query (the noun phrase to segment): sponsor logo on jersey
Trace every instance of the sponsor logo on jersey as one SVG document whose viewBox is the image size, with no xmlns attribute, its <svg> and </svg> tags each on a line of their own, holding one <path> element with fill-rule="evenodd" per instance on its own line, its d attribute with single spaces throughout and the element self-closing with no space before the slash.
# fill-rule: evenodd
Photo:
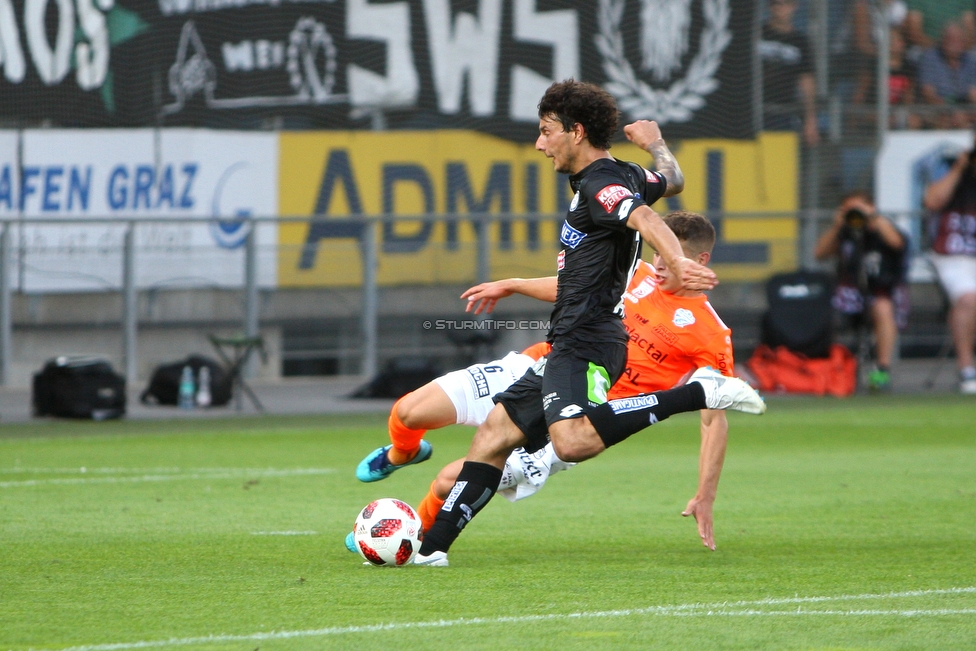
<svg viewBox="0 0 976 651">
<path fill-rule="evenodd" d="M 623 199 L 629 197 L 633 197 L 633 193 L 624 186 L 618 184 L 614 184 L 606 187 L 597 193 L 596 198 L 599 203 L 604 207 L 607 213 L 612 212 L 615 206 Z"/>
<path fill-rule="evenodd" d="M 612 400 L 608 403 L 615 414 L 626 413 L 652 407 L 658 405 L 658 399 L 656 395 L 645 395 Z"/>
<path fill-rule="evenodd" d="M 664 362 L 667 358 L 669 354 L 656 347 L 655 344 L 648 339 L 644 337 L 634 328 L 627 328 L 625 324 L 625 328 L 628 332 L 630 341 L 634 345 L 647 354 L 648 358 L 659 363 Z"/>
<path fill-rule="evenodd" d="M 717 368 L 724 376 L 730 374 L 730 356 L 723 352 L 718 354 L 718 358 L 716 362 Z"/>
<path fill-rule="evenodd" d="M 645 169 L 646 181 L 650 183 L 660 183 L 659 179 L 657 175 L 649 170 Z"/>
<path fill-rule="evenodd" d="M 557 271 L 564 269 L 565 265 L 565 250 L 561 250 L 557 256 Z"/>
<path fill-rule="evenodd" d="M 653 292 L 656 286 L 651 278 L 647 277 L 642 280 L 635 288 L 629 292 L 635 299 L 640 299 L 645 297 Z"/>
<path fill-rule="evenodd" d="M 574 228 L 567 223 L 569 222 L 564 222 L 560 234 L 560 242 L 571 249 L 575 249 L 586 236 L 586 234 Z"/>
<path fill-rule="evenodd" d="M 525 451 L 523 447 L 518 454 L 518 459 L 521 466 L 522 473 L 527 480 L 534 485 L 540 485 L 545 478 L 546 474 L 544 468 L 536 464 L 542 460 L 542 457 L 536 455 L 539 453 L 531 454 Z M 544 452 L 544 449 L 539 452 Z"/>
<path fill-rule="evenodd" d="M 577 191 L 574 196 L 571 202 L 569 207 L 569 211 L 575 211 L 578 207 L 580 196 L 579 192 Z"/>
<path fill-rule="evenodd" d="M 666 343 L 671 346 L 677 345 L 678 340 L 678 336 L 667 328 L 667 327 L 662 324 L 658 324 L 652 328 L 652 332 L 662 339 Z"/>
<path fill-rule="evenodd" d="M 490 394 L 488 382 L 486 376 L 478 366 L 472 366 L 466 369 L 473 381 L 478 398 L 486 397 Z"/>
<path fill-rule="evenodd" d="M 684 308 L 680 308 L 675 311 L 673 318 L 673 322 L 675 326 L 682 328 L 695 323 L 695 318 L 692 312 Z"/>
</svg>

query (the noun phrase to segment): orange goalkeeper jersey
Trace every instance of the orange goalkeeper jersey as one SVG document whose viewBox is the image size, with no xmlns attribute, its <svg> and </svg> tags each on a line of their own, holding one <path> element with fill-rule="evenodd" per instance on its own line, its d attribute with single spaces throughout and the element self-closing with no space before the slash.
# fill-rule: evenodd
<svg viewBox="0 0 976 651">
<path fill-rule="evenodd" d="M 733 356 L 730 330 L 722 321 L 708 302 L 704 294 L 694 297 L 681 297 L 658 289 L 653 268 L 641 260 L 623 297 L 625 314 L 623 322 L 629 336 L 627 365 L 623 374 L 610 390 L 608 398 L 612 399 L 669 389 L 684 382 L 696 368 L 709 366 L 730 377 L 733 371 Z"/>
</svg>

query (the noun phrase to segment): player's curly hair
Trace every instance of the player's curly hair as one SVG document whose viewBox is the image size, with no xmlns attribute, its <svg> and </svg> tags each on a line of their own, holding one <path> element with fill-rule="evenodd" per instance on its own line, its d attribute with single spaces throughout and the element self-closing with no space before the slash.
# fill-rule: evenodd
<svg viewBox="0 0 976 651">
<path fill-rule="evenodd" d="M 554 83 L 547 89 L 538 106 L 540 118 L 551 117 L 560 121 L 567 132 L 579 123 L 583 126 L 587 139 L 594 147 L 606 150 L 610 148 L 612 139 L 617 129 L 619 114 L 614 97 L 597 85 L 570 79 Z"/>
<path fill-rule="evenodd" d="M 671 213 L 664 217 L 663 221 L 675 234 L 678 240 L 692 253 L 696 255 L 703 252 L 712 252 L 716 239 L 716 232 L 714 227 L 708 219 L 700 214 L 689 211 L 678 210 Z"/>
</svg>

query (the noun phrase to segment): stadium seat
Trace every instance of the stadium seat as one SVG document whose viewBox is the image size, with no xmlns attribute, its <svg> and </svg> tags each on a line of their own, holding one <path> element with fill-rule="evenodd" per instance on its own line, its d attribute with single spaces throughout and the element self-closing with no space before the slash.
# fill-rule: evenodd
<svg viewBox="0 0 976 651">
<path fill-rule="evenodd" d="M 768 309 L 762 319 L 761 342 L 772 348 L 782 346 L 811 358 L 829 357 L 833 335 L 831 298 L 833 291 L 833 282 L 830 274 L 813 271 L 797 271 L 773 275 L 766 284 Z"/>
</svg>

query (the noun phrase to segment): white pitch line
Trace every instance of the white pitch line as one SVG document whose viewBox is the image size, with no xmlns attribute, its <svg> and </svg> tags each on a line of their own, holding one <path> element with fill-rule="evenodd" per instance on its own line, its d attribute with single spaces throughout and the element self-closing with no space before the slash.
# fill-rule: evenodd
<svg viewBox="0 0 976 651">
<path fill-rule="evenodd" d="M 808 616 L 812 615 L 827 616 L 895 616 L 908 617 L 931 616 L 976 615 L 976 609 L 941 609 L 885 610 L 799 610 L 779 611 L 747 610 L 736 611 L 732 610 L 725 611 L 719 610 L 701 612 L 673 613 L 672 616 L 701 617 L 699 616 L 718 617 L 724 616 L 733 617 L 770 616 Z"/>
<path fill-rule="evenodd" d="M 0 474 L 84 474 L 88 473 L 99 474 L 169 473 L 176 473 L 183 472 L 185 468 L 174 467 L 131 468 L 119 467 L 61 467 L 57 468 L 49 467 L 32 467 L 16 466 L 18 467 L 0 468 Z M 211 470 L 225 471 L 229 468 L 213 469 L 209 468 L 194 468 L 198 471 Z"/>
<path fill-rule="evenodd" d="M 295 536 L 314 535 L 318 535 L 318 532 L 314 531 L 257 531 L 255 532 L 251 532 L 251 535 L 264 536 Z"/>
<path fill-rule="evenodd" d="M 504 624 L 581 619 L 610 618 L 643 615 L 685 617 L 744 616 L 900 616 L 904 617 L 976 615 L 976 609 L 848 610 L 803 610 L 801 605 L 795 610 L 761 610 L 749 607 L 758 605 L 818 603 L 838 601 L 909 598 L 926 596 L 975 594 L 976 587 L 965 587 L 872 594 L 808 597 L 778 598 L 710 604 L 686 604 L 618 610 L 487 618 L 461 618 L 455 619 L 339 627 L 289 631 L 275 631 L 246 634 L 224 634 L 132 642 L 74 646 L 63 648 L 58 651 L 124 651 L 135 649 L 190 646 L 200 644 L 304 638 L 413 629 L 445 628 L 459 626 Z"/>
<path fill-rule="evenodd" d="M 124 477 L 81 477 L 41 479 L 0 482 L 0 488 L 16 488 L 46 485 L 112 484 L 121 483 L 177 481 L 184 480 L 210 480 L 237 479 L 257 477 L 281 477 L 331 474 L 337 470 L 333 468 L 307 468 L 303 469 L 228 469 L 216 472 L 191 472 L 176 474 L 147 474 Z"/>
</svg>

